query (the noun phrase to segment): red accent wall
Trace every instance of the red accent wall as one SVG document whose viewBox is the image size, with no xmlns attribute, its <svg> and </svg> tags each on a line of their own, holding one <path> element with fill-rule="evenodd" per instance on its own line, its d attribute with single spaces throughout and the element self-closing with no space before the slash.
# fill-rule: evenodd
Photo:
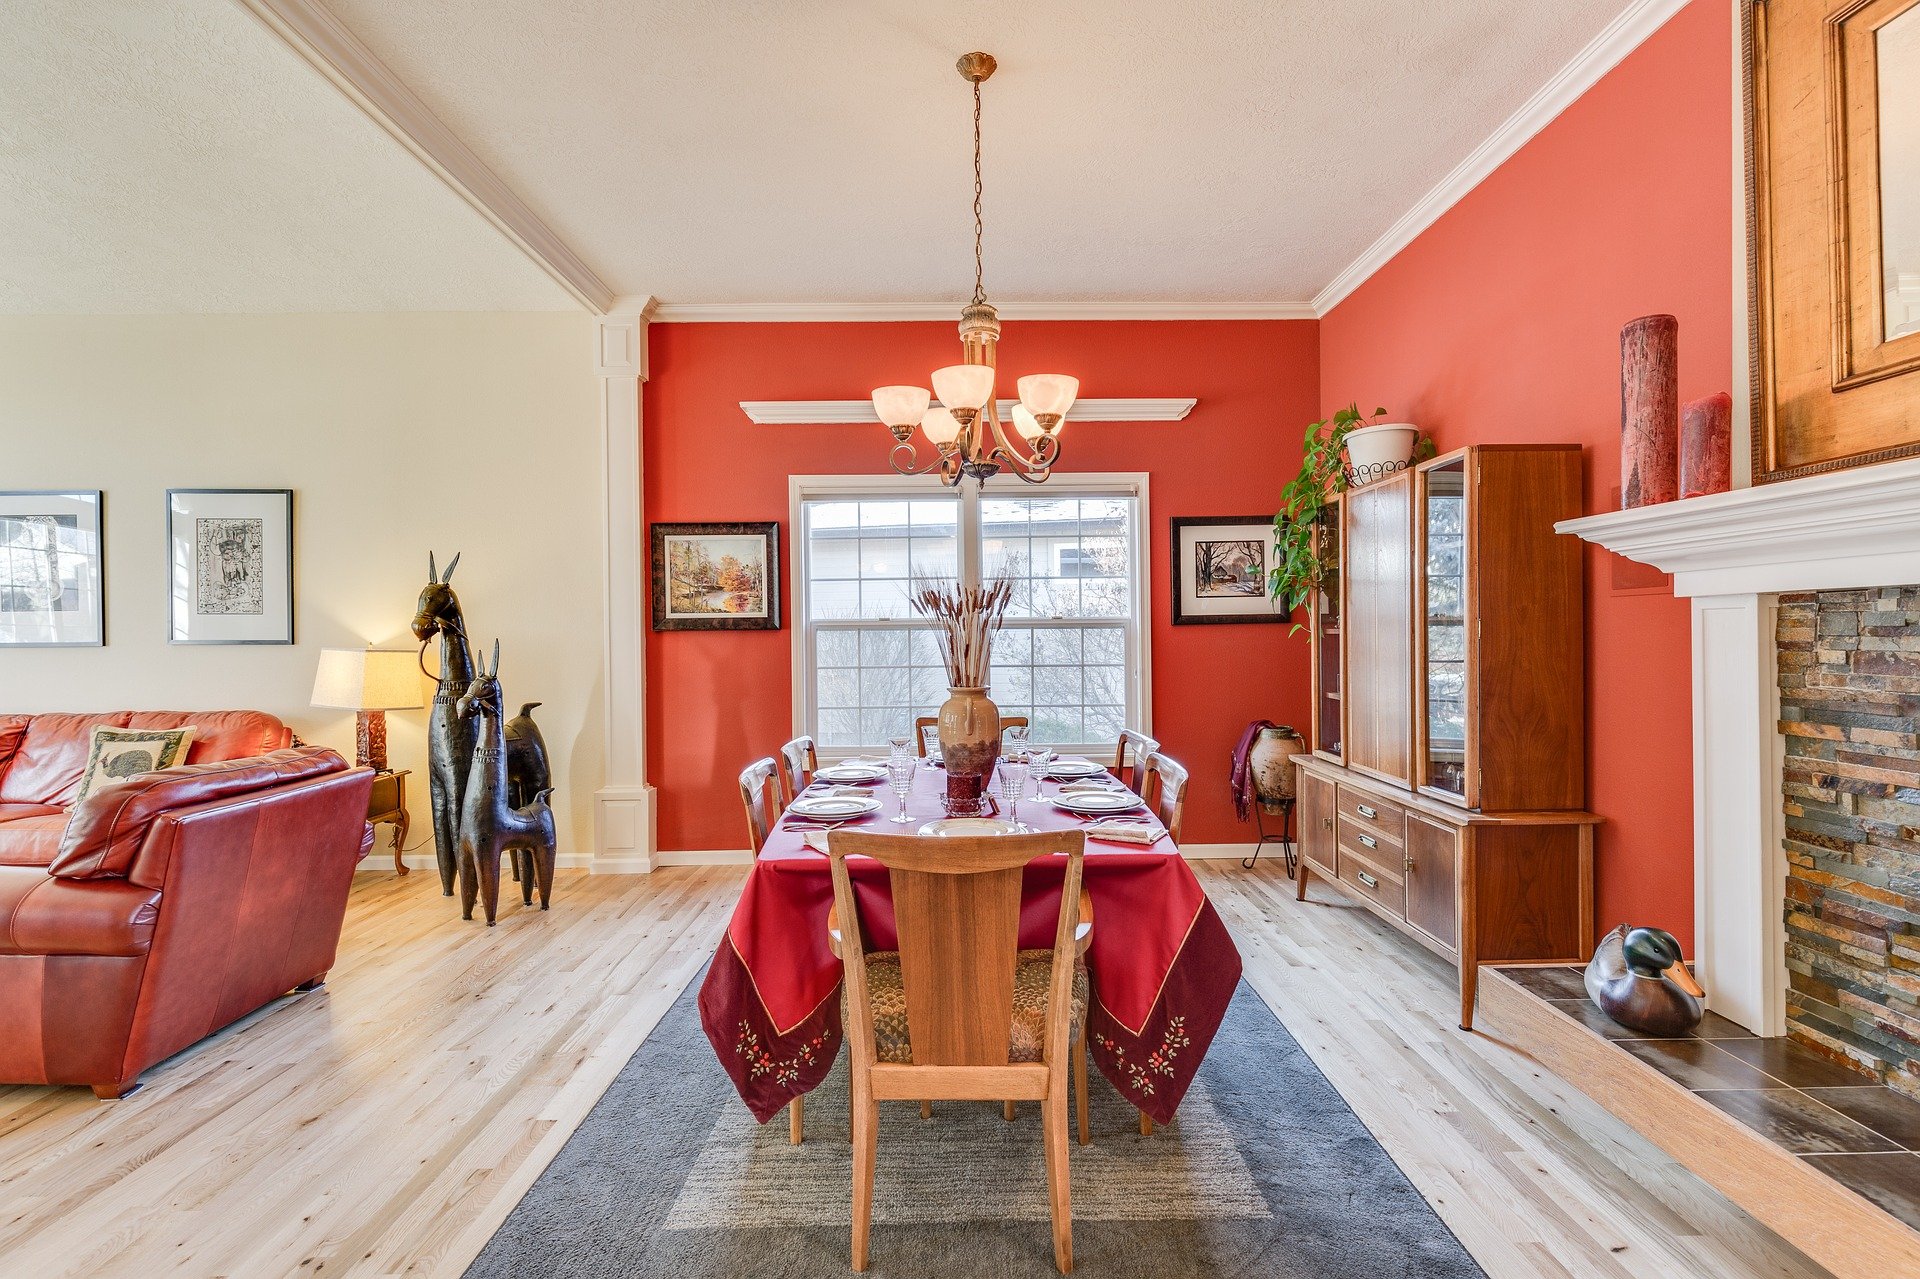
<svg viewBox="0 0 1920 1279">
<path fill-rule="evenodd" d="M 1619 480 L 1618 330 L 1635 316 L 1664 311 L 1679 317 L 1682 400 L 1728 389 L 1732 359 L 1734 129 L 1731 7 L 1720 0 L 1696 0 L 1322 321 L 1321 405 L 1328 408 L 1356 399 L 1429 428 L 1442 450 L 1473 442 L 1573 441 L 1586 445 L 1586 506 L 1592 512 L 1616 509 Z M 1689 607 L 1666 591 L 1615 587 L 1616 559 L 1588 548 L 1589 805 L 1604 817 L 1598 862 L 1599 923 L 1658 924 L 1691 941 L 1692 909 Z"/>
<path fill-rule="evenodd" d="M 1067 428 L 1065 470 L 1149 472 L 1154 734 L 1193 771 L 1184 839 L 1203 844 L 1245 840 L 1253 829 L 1233 819 L 1226 781 L 1229 752 L 1243 725 L 1256 716 L 1305 725 L 1308 698 L 1305 641 L 1282 625 L 1170 625 L 1168 522 L 1174 516 L 1264 514 L 1275 509 L 1283 480 L 1298 466 L 1300 431 L 1319 405 L 1317 325 L 1311 321 L 1240 322 L 1007 322 L 1002 344 L 1002 386 L 1031 371 L 1075 373 L 1088 397 L 1198 397 L 1197 408 L 1182 423 L 1080 424 Z M 885 472 L 889 438 L 879 426 L 751 426 L 737 405 L 743 400 L 850 399 L 890 382 L 926 385 L 928 373 L 960 356 L 953 322 L 868 324 L 661 324 L 650 327 L 650 378 L 644 388 L 645 507 L 650 521 L 782 521 L 783 589 L 789 587 L 792 531 L 788 526 L 788 475 Z M 740 849 L 746 838 L 735 779 L 741 767 L 792 736 L 792 629 L 773 632 L 649 633 L 647 648 L 649 779 L 659 791 L 658 836 L 662 850 Z"/>
</svg>

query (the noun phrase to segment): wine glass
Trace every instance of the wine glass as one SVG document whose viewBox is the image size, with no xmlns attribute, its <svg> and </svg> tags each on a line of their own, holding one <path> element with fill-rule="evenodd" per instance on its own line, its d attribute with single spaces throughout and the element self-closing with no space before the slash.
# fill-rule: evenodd
<svg viewBox="0 0 1920 1279">
<path fill-rule="evenodd" d="M 896 824 L 906 824 L 912 820 L 905 808 L 906 799 L 912 787 L 918 761 L 912 755 L 902 754 L 889 759 L 888 778 L 890 786 L 899 801 L 900 811 L 890 821 Z"/>
<path fill-rule="evenodd" d="M 1048 779 L 1051 774 L 1051 768 L 1057 757 L 1055 751 L 1045 747 L 1036 747 L 1029 755 L 1033 777 L 1040 780 Z"/>
<path fill-rule="evenodd" d="M 912 739 L 908 736 L 902 735 L 889 738 L 889 763 L 911 757 L 913 753 L 911 747 Z"/>
<path fill-rule="evenodd" d="M 1010 759 L 1024 759 L 1028 756 L 1029 740 L 1029 727 L 1022 725 L 1015 725 L 1005 729 L 1003 733 L 1003 755 Z"/>
<path fill-rule="evenodd" d="M 1016 826 L 1020 825 L 1018 807 L 1021 800 L 1025 798 L 1030 777 L 1030 765 L 1023 761 L 1009 760 L 1001 764 L 998 770 L 1002 800 L 1006 809 L 1006 818 Z"/>
</svg>

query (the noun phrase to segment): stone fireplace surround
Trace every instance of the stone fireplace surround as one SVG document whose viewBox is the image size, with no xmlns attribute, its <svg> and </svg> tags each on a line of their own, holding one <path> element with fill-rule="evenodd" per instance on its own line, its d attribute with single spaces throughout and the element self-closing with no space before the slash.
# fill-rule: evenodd
<svg viewBox="0 0 1920 1279">
<path fill-rule="evenodd" d="M 1675 595 L 1692 599 L 1692 657 L 1695 913 L 1694 961 L 1713 1010 L 1764 1037 L 1787 1033 L 1788 953 L 1785 900 L 1788 871 L 1782 798 L 1786 775 L 1778 657 L 1780 595 L 1893 587 L 1920 583 L 1920 459 L 1910 459 L 1562 522 L 1556 528 L 1673 575 Z"/>
</svg>

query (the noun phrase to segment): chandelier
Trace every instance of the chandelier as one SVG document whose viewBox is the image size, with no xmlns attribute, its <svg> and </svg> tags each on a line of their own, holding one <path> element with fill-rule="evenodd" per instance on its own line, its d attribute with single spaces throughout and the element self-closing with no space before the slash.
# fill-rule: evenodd
<svg viewBox="0 0 1920 1279">
<path fill-rule="evenodd" d="M 973 87 L 975 289 L 970 303 L 962 310 L 959 331 L 963 347 L 963 362 L 932 372 L 932 392 L 918 386 L 888 386 L 875 389 L 871 398 L 876 413 L 896 441 L 889 458 L 894 469 L 904 475 L 922 475 L 937 469 L 942 483 L 953 487 L 966 475 L 981 483 L 1005 469 L 1026 483 L 1043 484 L 1061 455 L 1061 426 L 1078 393 L 1078 379 L 1062 374 L 1036 374 L 1018 378 L 1019 402 L 1008 415 L 1025 448 L 1010 442 L 995 399 L 996 348 L 1001 330 L 995 308 L 987 301 L 983 285 L 983 246 L 981 138 L 981 85 L 997 68 L 993 56 L 974 51 L 959 58 L 956 68 Z M 911 437 L 916 425 L 937 452 L 922 465 Z"/>
</svg>

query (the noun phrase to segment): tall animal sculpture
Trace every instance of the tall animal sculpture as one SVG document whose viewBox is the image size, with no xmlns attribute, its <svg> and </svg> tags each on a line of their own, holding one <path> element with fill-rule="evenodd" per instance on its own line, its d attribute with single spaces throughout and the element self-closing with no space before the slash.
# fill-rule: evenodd
<svg viewBox="0 0 1920 1279">
<path fill-rule="evenodd" d="M 461 606 L 449 583 L 461 556 L 458 552 L 440 574 L 430 550 L 428 582 L 419 597 L 411 631 L 420 642 L 423 673 L 425 647 L 437 635 L 440 641 L 440 673 L 429 724 L 429 784 L 436 858 L 444 895 L 452 896 L 459 866 L 457 848 L 462 794 L 471 770 L 476 728 L 473 721 L 456 714 L 455 706 L 474 680 L 475 670 Z M 513 803 L 524 804 L 538 791 L 551 788 L 551 773 L 545 743 L 530 713 L 539 703 L 529 701 L 506 727 L 508 772 Z"/>
<path fill-rule="evenodd" d="M 491 669 L 476 676 L 454 709 L 461 718 L 478 720 L 468 782 L 462 794 L 459 828 L 459 868 L 463 919 L 471 919 L 476 896 L 481 900 L 489 927 L 495 924 L 498 904 L 500 857 L 512 851 L 521 873 L 523 900 L 529 904 L 536 879 L 542 911 L 548 909 L 556 859 L 556 830 L 549 801 L 550 787 L 538 790 L 527 805 L 515 806 L 510 802 L 504 717 L 499 682 L 499 642 L 495 640 Z"/>
</svg>

